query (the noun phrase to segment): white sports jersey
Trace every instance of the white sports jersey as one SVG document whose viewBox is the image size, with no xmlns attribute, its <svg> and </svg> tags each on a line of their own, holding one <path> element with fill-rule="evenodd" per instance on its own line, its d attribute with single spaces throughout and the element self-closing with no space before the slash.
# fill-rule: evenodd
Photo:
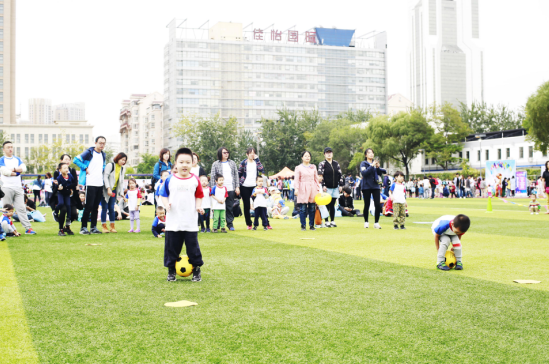
<svg viewBox="0 0 549 364">
<path fill-rule="evenodd" d="M 198 177 L 193 174 L 186 178 L 181 178 L 175 174 L 168 177 L 161 188 L 160 197 L 168 197 L 171 209 L 166 216 L 165 231 L 177 231 L 198 232 L 198 227 L 197 223 L 198 219 L 198 213 L 196 209 L 196 198 L 204 198 L 203 190 Z"/>
</svg>

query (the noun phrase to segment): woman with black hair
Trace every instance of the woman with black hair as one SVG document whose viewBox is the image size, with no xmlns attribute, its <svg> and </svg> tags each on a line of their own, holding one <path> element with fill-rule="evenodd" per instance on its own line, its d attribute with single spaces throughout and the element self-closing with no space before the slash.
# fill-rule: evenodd
<svg viewBox="0 0 549 364">
<path fill-rule="evenodd" d="M 101 213 L 102 233 L 117 233 L 115 226 L 116 215 L 115 206 L 116 201 L 124 196 L 123 191 L 123 186 L 126 168 L 125 166 L 128 158 L 126 154 L 121 152 L 114 157 L 113 162 L 107 164 L 103 172 L 103 197 L 101 201 Z M 109 214 L 110 228 L 106 225 L 107 213 Z"/>
<path fill-rule="evenodd" d="M 375 221 L 374 228 L 381 229 L 379 223 L 379 219 L 381 211 L 380 198 L 381 175 L 388 173 L 380 167 L 379 161 L 374 161 L 374 151 L 369 147 L 365 152 L 365 160 L 361 162 L 360 168 L 360 172 L 362 176 L 361 187 L 364 200 L 364 219 L 365 221 L 364 228 L 369 228 L 369 224 L 368 220 L 369 214 L 370 200 L 373 196 L 373 200 L 375 209 Z"/>
<path fill-rule="evenodd" d="M 319 191 L 319 180 L 316 165 L 310 163 L 311 161 L 311 155 L 309 151 L 304 151 L 301 156 L 303 163 L 296 167 L 294 177 L 295 193 L 297 197 L 297 202 L 301 207 L 300 212 L 301 230 L 306 231 L 306 217 L 309 216 L 309 224 L 311 232 L 315 230 L 315 209 L 316 211 L 315 197 Z"/>
<path fill-rule="evenodd" d="M 545 191 L 547 199 L 547 205 L 545 206 L 547 211 L 546 214 L 549 214 L 549 161 L 546 161 L 545 166 L 545 170 L 542 175 L 540 179 L 544 181 L 542 188 L 543 186 L 543 191 Z"/>
<path fill-rule="evenodd" d="M 244 214 L 247 227 L 248 230 L 252 230 L 252 222 L 250 214 L 250 201 L 252 194 L 252 192 L 256 186 L 256 180 L 259 175 L 265 171 L 257 155 L 255 148 L 251 147 L 246 150 L 247 159 L 243 160 L 240 164 L 238 171 L 239 179 L 240 177 L 239 183 L 241 187 L 242 197 L 244 205 Z"/>
<path fill-rule="evenodd" d="M 236 196 L 240 195 L 239 181 L 238 176 L 238 171 L 235 161 L 229 160 L 230 154 L 227 148 L 222 147 L 217 150 L 217 156 L 218 160 L 213 163 L 211 169 L 211 174 L 210 187 L 215 187 L 215 175 L 222 175 L 224 178 L 224 187 L 227 187 L 228 196 L 225 201 L 226 211 L 226 218 L 227 226 L 230 231 L 234 231 L 233 220 L 234 222 L 233 208 L 235 197 Z"/>
</svg>

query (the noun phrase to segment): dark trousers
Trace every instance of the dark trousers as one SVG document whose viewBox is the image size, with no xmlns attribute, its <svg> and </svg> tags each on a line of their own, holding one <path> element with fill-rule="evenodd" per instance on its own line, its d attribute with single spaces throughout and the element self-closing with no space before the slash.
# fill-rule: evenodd
<svg viewBox="0 0 549 364">
<path fill-rule="evenodd" d="M 301 225 L 302 227 L 306 226 L 306 220 L 308 214 L 309 219 L 309 223 L 310 227 L 314 227 L 315 223 L 315 218 L 316 204 L 314 203 L 303 203 L 302 205 L 301 203 L 300 216 Z"/>
<path fill-rule="evenodd" d="M 332 197 L 332 198 L 331 202 L 327 205 L 327 208 L 329 212 L 330 217 L 330 221 L 333 222 L 335 217 L 335 203 L 337 199 Z M 328 218 L 326 218 L 325 221 L 328 222 Z"/>
<path fill-rule="evenodd" d="M 165 229 L 165 225 L 162 223 L 158 223 L 156 227 L 153 226 L 152 229 L 153 235 L 156 237 L 162 233 L 164 232 L 161 230 Z"/>
<path fill-rule="evenodd" d="M 225 202 L 226 206 L 226 223 L 228 228 L 234 227 L 233 226 L 234 217 L 233 212 L 233 207 L 236 195 L 237 194 L 233 191 L 228 191 L 228 197 L 227 197 Z"/>
<path fill-rule="evenodd" d="M 194 266 L 202 266 L 203 264 L 202 256 L 197 238 L 198 234 L 197 232 L 180 231 L 165 231 L 165 238 L 164 266 L 170 268 L 174 268 L 177 260 L 182 250 L 184 244 L 186 248 L 186 253 L 189 258 L 189 263 Z"/>
<path fill-rule="evenodd" d="M 48 205 L 50 205 L 50 199 L 52 195 L 52 192 L 47 192 L 46 190 L 45 194 L 45 198 L 47 206 Z"/>
<path fill-rule="evenodd" d="M 252 192 L 255 187 L 249 187 L 241 186 L 240 189 L 244 207 L 244 214 L 247 227 L 248 226 L 252 226 L 252 222 L 250 212 L 250 200 L 252 193 Z"/>
<path fill-rule="evenodd" d="M 355 209 L 351 211 L 348 211 L 341 207 L 339 207 L 339 209 L 341 212 L 342 216 L 351 217 L 360 214 L 360 210 L 359 209 Z"/>
<path fill-rule="evenodd" d="M 57 194 L 58 201 L 57 208 L 60 212 L 58 216 L 58 219 L 59 229 L 62 229 L 64 227 L 65 217 L 66 215 L 66 220 L 69 221 L 71 220 L 71 205 L 70 196 L 63 195 L 60 193 Z"/>
<path fill-rule="evenodd" d="M 369 189 L 367 190 L 362 190 L 364 201 L 364 212 L 363 214 L 365 222 L 368 222 L 370 202 L 371 197 L 373 197 L 374 204 L 375 208 L 375 223 L 378 223 L 381 211 L 380 198 L 380 189 Z"/>
<path fill-rule="evenodd" d="M 199 222 L 202 230 L 203 228 L 204 230 L 204 221 L 206 224 L 206 228 L 210 229 L 210 209 L 208 208 L 203 210 L 205 211 L 204 215 L 199 214 Z"/>
<path fill-rule="evenodd" d="M 111 191 L 115 193 L 115 197 L 109 197 L 109 201 L 105 201 L 104 196 L 101 200 L 101 205 L 102 209 L 101 216 L 101 221 L 103 224 L 106 223 L 107 213 L 108 211 L 109 219 L 110 223 L 115 223 L 116 219 L 116 213 L 114 209 L 114 206 L 116 202 L 116 188 Z"/>
<path fill-rule="evenodd" d="M 99 205 L 102 199 L 103 193 L 103 186 L 87 186 L 86 191 L 86 199 L 82 219 L 82 228 L 87 228 L 87 223 L 91 216 L 90 227 L 95 228 L 97 224 L 98 210 Z"/>
<path fill-rule="evenodd" d="M 436 186 L 432 187 L 431 188 L 431 199 L 434 199 L 435 195 Z"/>
<path fill-rule="evenodd" d="M 265 227 L 269 226 L 269 224 L 266 207 L 255 207 L 254 225 L 256 228 L 259 224 L 259 219 L 260 217 L 262 221 L 262 225 Z"/>
<path fill-rule="evenodd" d="M 36 200 L 40 201 L 40 194 L 41 190 L 33 190 L 34 198 L 34 202 L 36 205 Z"/>
</svg>

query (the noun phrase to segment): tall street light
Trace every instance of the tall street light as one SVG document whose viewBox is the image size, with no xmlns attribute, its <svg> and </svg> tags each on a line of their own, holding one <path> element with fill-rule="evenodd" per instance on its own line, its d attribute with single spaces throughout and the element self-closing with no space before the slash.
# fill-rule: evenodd
<svg viewBox="0 0 549 364">
<path fill-rule="evenodd" d="M 476 137 L 479 141 L 479 175 L 480 175 L 482 167 L 482 161 L 481 163 L 482 157 L 482 152 L 481 145 L 481 141 L 483 137 L 486 137 L 486 134 L 475 134 L 475 139 Z"/>
</svg>

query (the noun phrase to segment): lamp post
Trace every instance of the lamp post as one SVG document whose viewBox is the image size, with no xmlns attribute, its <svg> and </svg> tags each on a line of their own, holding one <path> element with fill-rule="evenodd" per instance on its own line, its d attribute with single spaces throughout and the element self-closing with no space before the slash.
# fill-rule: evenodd
<svg viewBox="0 0 549 364">
<path fill-rule="evenodd" d="M 486 134 L 475 134 L 475 138 L 479 139 L 479 176 L 482 168 L 482 164 L 481 159 L 482 161 L 482 156 L 481 141 L 483 137 L 486 137 Z"/>
</svg>

